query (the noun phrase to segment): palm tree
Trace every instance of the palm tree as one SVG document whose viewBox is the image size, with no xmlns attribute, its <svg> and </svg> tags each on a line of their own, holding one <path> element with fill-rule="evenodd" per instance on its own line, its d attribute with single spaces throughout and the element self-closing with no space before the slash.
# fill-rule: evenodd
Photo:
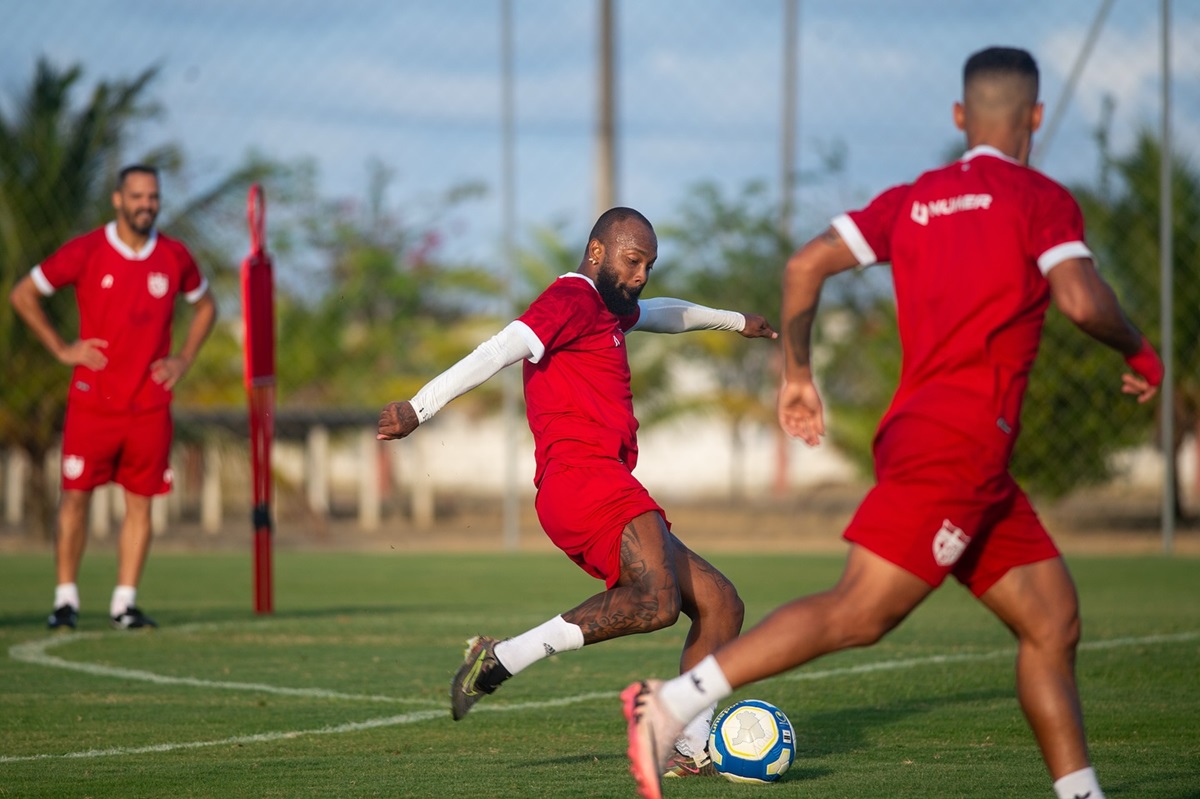
<svg viewBox="0 0 1200 799">
<path fill-rule="evenodd" d="M 10 118 L 0 111 L 0 291 L 6 298 L 17 280 L 64 241 L 98 224 L 110 212 L 106 202 L 115 178 L 125 134 L 131 122 L 156 113 L 156 108 L 142 98 L 157 69 L 149 68 L 130 81 L 101 82 L 93 89 L 90 99 L 77 111 L 73 93 L 83 73 L 78 65 L 60 71 L 45 60 L 38 61 L 33 82 Z M 46 535 L 52 529 L 49 496 L 41 467 L 58 434 L 65 407 L 69 371 L 51 360 L 6 301 L 0 304 L 0 354 L 5 376 L 0 381 L 0 445 L 15 446 L 25 451 L 34 465 L 29 477 L 34 531 Z M 65 335 L 70 335 L 76 323 L 69 296 L 57 296 L 47 303 L 47 314 Z"/>
</svg>

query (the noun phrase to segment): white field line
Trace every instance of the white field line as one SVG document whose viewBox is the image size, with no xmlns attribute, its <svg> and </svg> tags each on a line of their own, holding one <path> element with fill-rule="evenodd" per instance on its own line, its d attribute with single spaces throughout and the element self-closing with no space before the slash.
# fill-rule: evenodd
<svg viewBox="0 0 1200 799">
<path fill-rule="evenodd" d="M 319 689 L 293 689 L 261 684 L 166 677 L 149 672 L 68 661 L 46 654 L 46 649 L 100 634 L 78 634 L 71 636 L 15 645 L 8 650 L 11 657 L 24 662 L 158 684 L 174 684 L 234 690 L 259 691 L 284 695 L 380 702 L 423 702 L 383 696 L 350 694 Z M 216 746 L 261 743 L 318 735 L 340 734 L 422 722 L 447 715 L 446 709 L 429 709 L 362 721 L 302 730 L 281 731 L 203 741 L 165 743 L 138 747 L 121 747 L 56 754 L 43 754 L 20 756 L 0 756 L 0 764 L 56 759 L 72 759 L 159 753 Z M 1007 649 L 973 654 L 940 655 L 883 661 L 820 671 L 792 672 L 782 677 L 788 680 L 813 680 L 935 665 L 986 661 L 1015 656 L 1015 650 Z M 617 694 L 613 692 L 594 692 L 547 700 L 508 704 L 486 704 L 474 712 L 509 712 L 544 709 L 596 700 L 612 700 Z M 1182 633 L 1120 638 L 1081 643 L 1080 650 L 1101 650 L 1137 646 L 1177 643 L 1200 640 L 1200 631 Z"/>
</svg>

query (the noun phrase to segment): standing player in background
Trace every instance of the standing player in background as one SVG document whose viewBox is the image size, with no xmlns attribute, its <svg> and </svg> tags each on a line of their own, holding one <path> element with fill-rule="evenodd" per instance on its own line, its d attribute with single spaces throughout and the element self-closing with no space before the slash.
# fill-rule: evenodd
<svg viewBox="0 0 1200 799">
<path fill-rule="evenodd" d="M 829 276 L 862 265 L 892 262 L 903 360 L 899 385 L 873 443 L 877 481 L 844 533 L 851 546 L 843 575 L 833 589 L 784 604 L 755 627 L 676 680 L 633 683 L 622 695 L 629 728 L 631 768 L 643 798 L 662 795 L 657 769 L 683 719 L 731 694 L 732 690 L 846 648 L 872 645 L 895 627 L 951 574 L 1013 631 L 1018 643 L 1016 674 L 1018 698 L 1061 799 L 1103 799 L 1088 753 L 1074 667 L 1080 628 L 1076 588 L 1057 549 L 1007 468 L 1018 432 L 1021 406 L 1050 299 L 1084 332 L 1121 353 L 1136 374 L 1123 376 L 1123 391 L 1146 403 L 1154 396 L 1164 369 L 1154 349 L 1126 318 L 1109 286 L 1099 277 L 1084 239 L 1083 218 L 1067 190 L 1027 166 L 1032 135 L 1042 121 L 1037 65 L 1027 51 L 991 47 L 971 56 L 964 67 L 963 101 L 954 105 L 955 124 L 965 132 L 968 151 L 959 161 L 879 194 L 865 209 L 837 217 L 827 232 L 804 245 L 789 261 L 783 283 L 784 372 L 778 410 L 783 430 L 815 447 L 824 433 L 823 411 L 811 370 L 811 331 L 822 285 Z"/>
<path fill-rule="evenodd" d="M 477 386 L 503 368 L 522 360 L 528 421 L 535 439 L 537 513 L 547 536 L 588 574 L 605 581 L 607 590 L 517 637 L 502 641 L 483 635 L 469 640 L 465 660 L 451 684 L 451 714 L 456 721 L 504 681 L 544 657 L 629 634 L 647 633 L 673 625 L 681 612 L 692 620 L 681 657 L 681 670 L 689 668 L 740 632 L 745 607 L 731 582 L 674 536 L 661 508 L 632 474 L 638 454 L 625 335 L 633 331 L 672 333 L 703 329 L 736 330 L 746 337 L 777 337 L 763 316 L 716 310 L 669 298 L 638 299 L 657 257 L 657 235 L 643 215 L 627 207 L 605 211 L 592 229 L 579 270 L 556 279 L 516 321 L 420 390 L 411 401 L 392 402 L 380 413 L 379 439 L 402 439 L 456 397 Z M 672 738 L 671 759 L 664 758 L 666 776 L 715 775 L 707 750 L 708 731 L 715 705 L 699 707 Z"/>
<path fill-rule="evenodd" d="M 184 244 L 160 234 L 154 227 L 160 206 L 158 172 L 153 167 L 134 165 L 122 169 L 112 199 L 117 218 L 106 226 L 69 241 L 19 281 L 9 295 L 13 307 L 49 351 L 63 364 L 73 367 L 62 445 L 62 495 L 58 513 L 56 552 L 57 584 L 49 628 L 75 628 L 80 604 L 76 580 L 86 542 L 89 502 L 94 489 L 111 481 L 124 487 L 125 512 L 118 545 L 118 575 L 109 610 L 113 628 L 132 629 L 157 626 L 135 605 L 137 588 L 151 542 L 151 497 L 170 490 L 169 452 L 174 428 L 169 407 L 173 387 L 187 371 L 214 324 L 217 310 L 205 279 Z M 74 286 L 80 321 L 80 339 L 68 344 L 52 325 L 39 300 L 67 286 Z M 172 324 L 176 298 L 182 295 L 195 309 L 179 353 L 171 355 Z"/>
</svg>

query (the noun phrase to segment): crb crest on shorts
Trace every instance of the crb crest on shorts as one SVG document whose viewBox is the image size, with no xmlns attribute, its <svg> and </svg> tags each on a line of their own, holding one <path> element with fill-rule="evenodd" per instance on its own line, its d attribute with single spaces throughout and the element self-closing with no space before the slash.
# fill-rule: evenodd
<svg viewBox="0 0 1200 799">
<path fill-rule="evenodd" d="M 62 470 L 64 477 L 70 480 L 78 479 L 83 474 L 84 468 L 84 457 L 75 455 L 68 455 L 62 458 Z"/>
<path fill-rule="evenodd" d="M 941 527 L 933 539 L 932 550 L 935 561 L 939 566 L 946 567 L 955 564 L 962 555 L 971 539 L 962 529 L 952 524 L 949 519 L 944 519 Z"/>
</svg>

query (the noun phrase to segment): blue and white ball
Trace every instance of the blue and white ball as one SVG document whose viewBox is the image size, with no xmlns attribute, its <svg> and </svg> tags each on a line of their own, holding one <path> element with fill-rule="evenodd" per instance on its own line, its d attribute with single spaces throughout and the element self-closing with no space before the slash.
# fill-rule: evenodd
<svg viewBox="0 0 1200 799">
<path fill-rule="evenodd" d="M 711 727 L 709 742 L 709 753 L 719 773 L 731 781 L 753 783 L 769 783 L 778 780 L 793 764 L 795 753 L 795 738 L 793 728 L 788 718 L 778 707 L 761 700 L 742 700 L 728 707 L 716 716 Z"/>
</svg>

